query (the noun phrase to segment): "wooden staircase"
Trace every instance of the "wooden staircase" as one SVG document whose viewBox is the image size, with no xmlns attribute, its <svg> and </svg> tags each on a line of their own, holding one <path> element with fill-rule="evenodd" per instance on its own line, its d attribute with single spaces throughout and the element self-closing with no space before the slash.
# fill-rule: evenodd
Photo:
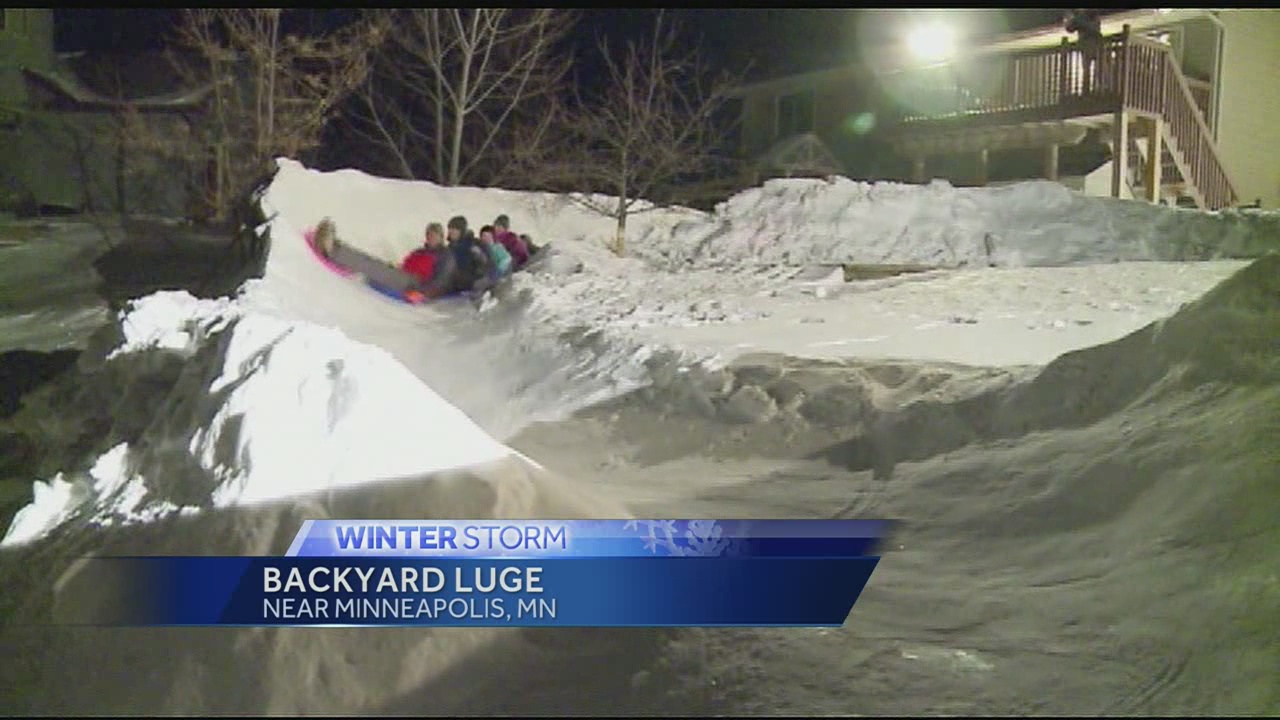
<svg viewBox="0 0 1280 720">
<path fill-rule="evenodd" d="M 1173 169 L 1180 180 L 1180 195 L 1190 199 L 1199 209 L 1216 210 L 1236 205 L 1238 199 L 1203 113 L 1170 48 L 1162 44 L 1138 38 L 1126 38 L 1124 60 L 1124 108 L 1156 122 L 1161 130 L 1162 175 Z"/>
<path fill-rule="evenodd" d="M 1193 187 L 1188 188 L 1188 182 L 1167 141 L 1167 137 L 1163 137 L 1161 145 L 1161 156 L 1160 191 L 1156 199 L 1162 203 L 1171 200 L 1179 207 L 1201 207 L 1203 199 L 1198 197 Z M 1147 177 L 1148 150 L 1146 143 L 1131 135 L 1129 139 L 1129 155 L 1128 159 L 1129 175 L 1126 180 L 1131 193 L 1136 198 L 1148 198 Z"/>
</svg>

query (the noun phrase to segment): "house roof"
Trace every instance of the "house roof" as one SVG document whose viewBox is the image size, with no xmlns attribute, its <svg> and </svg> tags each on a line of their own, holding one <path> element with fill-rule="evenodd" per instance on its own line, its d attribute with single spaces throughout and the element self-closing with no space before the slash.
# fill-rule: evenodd
<svg viewBox="0 0 1280 720">
<path fill-rule="evenodd" d="M 176 110 L 192 107 L 203 101 L 212 90 L 212 84 L 200 88 L 147 97 L 121 100 L 104 96 L 86 87 L 75 79 L 56 73 L 44 72 L 29 68 L 22 68 L 24 74 L 27 78 L 54 90 L 63 96 L 80 105 L 99 108 L 132 108 L 140 110 Z"/>
<path fill-rule="evenodd" d="M 802 73 L 792 74 L 741 85 L 729 92 L 730 97 L 741 97 L 758 92 L 768 90 L 780 90 L 795 86 L 806 86 L 815 85 L 827 80 L 836 80 L 867 72 L 864 65 L 853 63 Z"/>
<path fill-rule="evenodd" d="M 761 166 L 774 170 L 781 170 L 788 173 L 816 173 L 829 175 L 843 173 L 844 169 L 840 162 L 816 134 L 806 133 L 786 138 L 765 152 L 757 161 Z"/>
<path fill-rule="evenodd" d="M 1140 9 L 1106 13 L 1101 16 L 1102 31 L 1104 35 L 1120 34 L 1126 24 L 1134 31 L 1143 31 L 1166 25 L 1202 18 L 1216 19 L 1215 11 L 1206 9 L 1185 8 L 1181 9 Z M 1072 34 L 1066 32 L 1061 25 L 1051 25 L 1020 32 L 1003 35 L 981 45 L 975 52 L 982 53 L 1037 48 L 1060 43 L 1064 38 L 1071 39 Z"/>
<path fill-rule="evenodd" d="M 862 61 L 825 69 L 782 76 L 743 85 L 735 89 L 731 96 L 741 97 L 759 92 L 801 86 L 815 85 L 829 79 L 837 79 L 861 72 L 890 73 L 904 69 L 913 62 L 901 42 L 892 42 L 869 50 Z M 1215 11 L 1204 9 L 1140 9 L 1109 12 L 1102 15 L 1102 32 L 1107 35 L 1120 33 L 1125 25 L 1136 31 L 1148 30 L 1165 25 L 1201 18 L 1217 19 Z M 978 43 L 968 53 L 979 55 L 985 53 L 1037 48 L 1059 44 L 1063 38 L 1071 37 L 1058 23 L 1018 32 L 1003 34 Z"/>
</svg>

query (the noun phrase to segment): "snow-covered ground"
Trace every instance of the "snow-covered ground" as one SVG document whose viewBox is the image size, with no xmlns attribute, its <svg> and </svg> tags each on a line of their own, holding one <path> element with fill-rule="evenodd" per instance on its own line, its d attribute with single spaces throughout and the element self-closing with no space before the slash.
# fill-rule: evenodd
<svg viewBox="0 0 1280 720">
<path fill-rule="evenodd" d="M 548 272 L 518 276 L 517 288 L 531 290 L 533 307 L 525 320 L 559 330 L 586 327 L 616 332 L 618 343 L 672 344 L 727 360 L 739 352 L 771 350 L 812 357 L 857 356 L 912 358 L 989 365 L 1043 364 L 1063 352 L 1112 340 L 1176 310 L 1243 265 L 1243 261 L 1212 259 L 1255 250 L 1280 231 L 1280 213 L 1208 215 L 1076 196 L 1055 183 L 1033 183 L 984 191 L 943 186 L 868 185 L 851 181 L 777 180 L 734 197 L 711 215 L 682 209 L 641 213 L 631 220 L 633 257 L 617 258 L 603 249 L 612 232 L 611 220 L 587 213 L 563 197 L 372 179 L 353 171 L 318 173 L 286 161 L 266 202 L 280 217 L 272 225 L 279 253 L 293 256 L 268 269 L 268 283 L 300 284 L 302 271 L 322 276 L 319 267 L 303 268 L 306 249 L 292 238 L 327 214 L 335 218 L 341 237 L 386 260 L 398 259 L 419 243 L 424 224 L 461 213 L 478 226 L 501 213 L 560 252 Z M 431 311 L 383 309 L 392 303 L 359 296 L 296 311 L 357 334 L 391 316 L 422 317 Z M 833 264 L 977 264 L 983 267 L 847 283 Z M 986 267 L 983 239 L 998 231 L 1009 240 Z M 400 344 L 395 332 L 377 331 L 382 346 Z M 379 308 L 375 319 L 345 305 Z M 1191 258 L 1205 262 L 1160 262 Z"/>
<path fill-rule="evenodd" d="M 263 279 L 250 281 L 235 300 L 199 301 L 184 293 L 161 293 L 136 302 L 120 321 L 123 340 L 107 354 L 106 364 L 154 373 L 156 353 L 185 360 L 175 393 L 190 393 L 177 410 L 149 422 L 145 452 L 115 445 L 79 482 L 50 477 L 16 519 L 5 542 L 29 541 L 74 516 L 76 502 L 96 521 L 287 497 L 373 480 L 406 477 L 490 462 L 511 452 L 499 443 L 534 421 L 554 419 L 648 383 L 655 353 L 674 349 L 688 365 L 723 366 L 743 354 L 765 352 L 812 358 L 871 358 L 959 363 L 985 367 L 1041 365 L 1066 352 L 1107 342 L 1171 314 L 1244 265 L 1243 260 L 1164 262 L 1194 246 L 1210 258 L 1248 246 L 1259 231 L 1214 249 L 1211 228 L 1271 227 L 1276 214 L 1211 216 L 1079 197 L 1051 183 L 1030 183 L 987 191 L 816 180 L 777 180 L 734 197 L 711 214 L 680 208 L 640 213 L 632 221 L 636 257 L 618 257 L 604 249 L 613 221 L 579 208 L 568 197 L 380 179 L 352 170 L 324 173 L 281 159 L 279 172 L 262 199 L 272 245 Z M 499 333 L 459 305 L 411 307 L 388 300 L 328 271 L 307 250 L 301 234 L 325 216 L 334 218 L 342 239 L 392 262 L 417 245 L 426 223 L 462 214 L 476 227 L 505 212 L 516 229 L 553 244 L 554 254 L 544 269 L 516 276 L 523 307 Z M 850 283 L 832 263 L 926 263 L 947 268 Z M 187 491 L 165 493 L 163 478 L 192 457 L 214 485 L 193 500 Z M 82 243 L 67 243 L 60 252 L 83 252 Z M 1155 225 L 1175 228 L 1174 234 L 1153 235 Z"/>
<path fill-rule="evenodd" d="M 736 300 L 745 317 L 741 321 L 697 324 L 649 323 L 635 329 L 635 337 L 729 358 L 748 352 L 772 352 L 810 358 L 831 359 L 848 357 L 951 362 L 986 367 L 1045 364 L 1065 352 L 1105 343 L 1168 315 L 1245 265 L 1243 261 L 1213 261 L 1197 263 L 1136 262 L 1068 267 L 969 269 L 901 276 L 883 281 L 844 282 L 839 272 L 810 288 L 794 287 Z"/>
<path fill-rule="evenodd" d="M 262 200 L 272 244 L 264 275 L 232 298 L 202 301 L 176 291 L 139 300 L 88 344 L 77 381 L 38 400 L 97 414 L 87 458 L 68 455 L 62 472 L 36 479 L 34 500 L 18 513 L 0 545 L 0 584 L 17 583 L 31 561 L 62 563 L 78 551 L 280 553 L 300 518 L 357 513 L 412 517 L 619 517 L 636 507 L 738 512 L 736 501 L 709 501 L 729 486 L 744 497 L 799 468 L 820 484 L 840 457 L 842 478 L 875 467 L 876 482 L 900 464 L 924 497 L 944 483 L 948 453 L 990 475 L 986 442 L 1019 442 L 974 408 L 999 407 L 1006 426 L 1047 435 L 1008 452 L 1010 462 L 1039 478 L 1048 457 L 1089 459 L 1088 452 L 1048 429 L 1096 421 L 1089 402 L 1104 402 L 1113 427 L 1082 430 L 1094 443 L 1126 438 L 1123 400 L 1148 391 L 1173 361 L 1162 355 L 1109 369 L 1105 392 L 1085 384 L 1087 374 L 1051 360 L 1128 336 L 1155 347 L 1143 334 L 1232 275 L 1277 237 L 1277 213 L 1205 214 L 1083 198 L 1044 182 L 982 190 L 829 181 L 774 181 L 730 199 L 713 214 L 675 208 L 634 217 L 628 258 L 604 250 L 613 224 L 557 196 L 384 180 L 353 171 L 321 173 L 286 160 Z M 155 634 L 157 652 L 137 660 L 139 680 L 90 673 L 93 643 L 81 636 L 46 652 L 43 638 L 23 636 L 26 663 L 89 678 L 74 698 L 34 687 L 28 710 L 99 708 L 159 712 L 394 712 L 409 692 L 437 683 L 507 632 L 346 633 L 227 630 L 223 637 Z M 482 312 L 455 303 L 410 308 L 325 270 L 304 246 L 302 231 L 330 215 L 342 239 L 392 262 L 419 243 L 424 225 L 464 214 L 476 228 L 502 213 L 554 251 L 544 268 L 517 276 L 512 296 Z M 695 378 L 694 404 L 739 417 L 727 435 L 630 406 L 606 409 L 604 419 L 548 425 L 554 443 L 530 428 L 651 385 L 650 402 L 674 398 L 674 376 Z M 787 491 L 754 513 L 878 512 L 877 499 L 893 493 L 882 485 L 824 487 L 803 498 Z M 707 455 L 666 470 L 665 482 L 617 491 L 610 483 L 651 479 L 637 453 L 713 452 L 714 447 L 792 454 L 722 476 Z M 74 569 L 54 568 L 55 585 L 12 597 L 9 607 L 33 624 L 52 603 L 94 603 L 94 594 L 64 589 Z M 840 264 L 925 264 L 933 270 L 846 283 Z M 974 711 L 1026 709 L 1036 685 L 1029 679 L 1014 700 L 990 692 Z M 50 419 L 34 404 L 15 419 L 52 438 L 75 418 Z M 239 662 L 251 664 L 257 695 L 233 698 L 225 689 Z M 717 369 L 763 351 L 785 355 L 800 366 Z M 975 525 L 986 515 L 921 501 L 912 510 Z M 897 576 L 907 588 L 928 585 L 938 568 L 915 554 L 919 575 Z M 1177 349 L 1187 346 L 1195 325 L 1227 305 L 1222 301 L 1180 325 Z M 822 358 L 865 363 L 853 371 L 806 365 Z M 1045 631 L 1029 617 L 1021 629 L 1042 645 Z M 1112 487 L 1128 470 L 1108 468 L 1103 487 Z M 865 435 L 877 449 L 839 449 Z M 29 309 L 6 310 L 0 322 L 15 323 Z M 978 370 L 933 369 L 942 362 L 978 366 Z M 15 332 L 8 348 L 39 341 Z M 591 468 L 611 478 L 576 477 Z M 629 429 L 618 441 L 607 428 Z"/>
<path fill-rule="evenodd" d="M 109 319 L 107 308 L 94 292 L 98 278 L 91 264 L 94 257 L 101 251 L 102 235 L 94 229 L 80 224 L 62 222 L 9 222 L 0 225 L 0 306 L 0 352 L 21 349 L 47 352 L 65 348 L 80 347 L 88 333 Z M 40 242 L 15 241 L 3 243 L 7 235 L 40 237 Z"/>
</svg>

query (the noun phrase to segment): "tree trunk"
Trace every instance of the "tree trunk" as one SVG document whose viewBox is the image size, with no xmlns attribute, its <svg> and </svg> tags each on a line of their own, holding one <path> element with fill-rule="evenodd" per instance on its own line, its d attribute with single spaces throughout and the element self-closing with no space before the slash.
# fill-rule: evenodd
<svg viewBox="0 0 1280 720">
<path fill-rule="evenodd" d="M 117 113 L 116 120 L 117 127 L 116 140 L 116 159 L 115 176 L 117 211 L 122 218 L 127 215 L 127 193 L 126 189 L 127 167 L 125 128 L 123 119 Z"/>
<path fill-rule="evenodd" d="M 217 152 L 217 165 L 216 170 L 217 180 L 214 201 L 215 205 L 214 216 L 215 221 L 222 221 L 226 219 L 227 199 L 227 188 L 229 184 L 230 166 L 230 154 L 225 135 L 219 144 Z"/>
<path fill-rule="evenodd" d="M 628 209 L 625 200 L 618 202 L 616 220 L 617 220 L 616 231 L 613 250 L 616 255 L 623 256 L 626 250 L 625 244 L 626 236 L 626 227 L 628 215 Z"/>
<path fill-rule="evenodd" d="M 464 50 L 461 57 L 462 73 L 459 84 L 454 93 L 454 124 L 452 132 L 449 185 L 454 187 L 460 183 L 460 165 L 464 125 L 470 99 L 471 89 L 470 85 L 472 64 L 475 59 L 476 47 L 474 43 L 477 36 L 481 10 L 475 10 L 472 19 L 471 35 L 463 45 Z"/>
<path fill-rule="evenodd" d="M 433 132 L 435 137 L 433 152 L 434 156 L 434 174 L 432 179 L 439 184 L 446 184 L 445 153 L 445 131 L 444 127 L 445 113 L 444 89 L 445 85 L 444 68 L 441 64 L 433 65 L 435 85 L 434 101 L 435 111 Z M 443 52 L 440 46 L 442 35 L 440 14 L 445 10 L 433 9 L 427 11 L 428 28 L 427 32 L 428 52 L 434 52 L 442 63 L 444 58 L 439 57 Z"/>
<path fill-rule="evenodd" d="M 461 81 L 454 104 L 452 135 L 450 154 L 450 164 L 448 185 L 455 186 L 460 182 L 459 172 L 463 133 L 466 113 L 466 105 L 469 94 L 469 90 L 471 58 L 469 52 L 464 58 Z"/>
<path fill-rule="evenodd" d="M 615 239 L 613 251 L 617 255 L 621 257 L 625 251 L 626 222 L 629 209 L 628 194 L 631 190 L 628 173 L 629 169 L 630 147 L 623 146 L 621 157 L 621 170 L 619 188 L 619 195 L 616 201 L 616 218 L 617 222 Z"/>
<path fill-rule="evenodd" d="M 270 10 L 271 33 L 268 57 L 267 76 L 267 89 L 265 126 L 267 147 L 261 149 L 274 153 L 274 104 L 276 92 L 275 88 L 278 69 L 280 11 L 276 10 Z"/>
<path fill-rule="evenodd" d="M 223 81 L 228 77 L 233 77 L 234 67 L 212 58 L 209 65 L 214 83 L 214 103 L 210 113 L 212 125 L 210 131 L 213 135 L 211 144 L 213 168 L 212 187 L 206 188 L 206 203 L 209 207 L 210 220 L 216 222 L 223 218 L 225 204 L 223 200 L 228 170 L 227 164 L 228 150 L 227 116 L 230 111 L 230 99 Z M 233 86 L 232 90 L 240 90 L 239 86 Z"/>
<path fill-rule="evenodd" d="M 84 212 L 91 215 L 96 213 L 96 208 L 90 186 L 92 180 L 89 166 L 86 159 L 89 149 L 76 128 L 67 125 L 67 130 L 72 140 L 79 177 L 81 194 L 81 203 Z"/>
<path fill-rule="evenodd" d="M 444 102 L 441 94 L 443 91 L 441 78 L 437 74 L 436 114 L 434 126 L 435 136 L 435 181 L 445 185 L 444 138 L 444 125 L 445 111 Z"/>
</svg>

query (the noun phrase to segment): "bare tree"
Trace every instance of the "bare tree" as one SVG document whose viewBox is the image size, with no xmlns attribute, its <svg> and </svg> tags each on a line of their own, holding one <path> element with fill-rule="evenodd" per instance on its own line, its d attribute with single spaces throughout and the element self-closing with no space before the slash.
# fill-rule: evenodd
<svg viewBox="0 0 1280 720">
<path fill-rule="evenodd" d="M 511 174 L 516 147 L 528 156 L 545 136 L 549 104 L 554 102 L 571 62 L 558 48 L 577 17 L 564 9 L 472 9 L 408 9 L 387 16 L 389 41 L 358 93 L 352 129 L 384 151 L 396 173 L 408 178 L 427 177 L 442 184 L 494 183 Z"/>
<path fill-rule="evenodd" d="M 622 59 L 615 58 L 604 38 L 598 44 L 607 71 L 606 88 L 591 101 L 579 100 L 568 116 L 556 161 L 545 164 L 540 177 L 554 186 L 577 191 L 573 197 L 580 206 L 617 220 L 613 249 L 618 255 L 624 252 L 628 216 L 665 206 L 677 199 L 681 183 L 713 170 L 723 161 L 718 152 L 726 131 L 716 121 L 715 114 L 725 102 L 734 80 L 727 76 L 710 79 L 695 48 L 681 50 L 678 29 L 659 13 L 650 41 L 628 44 Z"/>
<path fill-rule="evenodd" d="M 190 86 L 213 84 L 212 96 L 203 129 L 214 169 L 208 200 L 217 218 L 224 219 L 247 183 L 260 177 L 276 156 L 298 157 L 316 148 L 337 104 L 363 82 L 368 72 L 370 52 L 381 42 L 383 25 L 368 16 L 347 27 L 319 38 L 286 33 L 282 24 L 283 10 L 276 8 L 186 9 L 176 38 L 175 61 Z"/>
</svg>

